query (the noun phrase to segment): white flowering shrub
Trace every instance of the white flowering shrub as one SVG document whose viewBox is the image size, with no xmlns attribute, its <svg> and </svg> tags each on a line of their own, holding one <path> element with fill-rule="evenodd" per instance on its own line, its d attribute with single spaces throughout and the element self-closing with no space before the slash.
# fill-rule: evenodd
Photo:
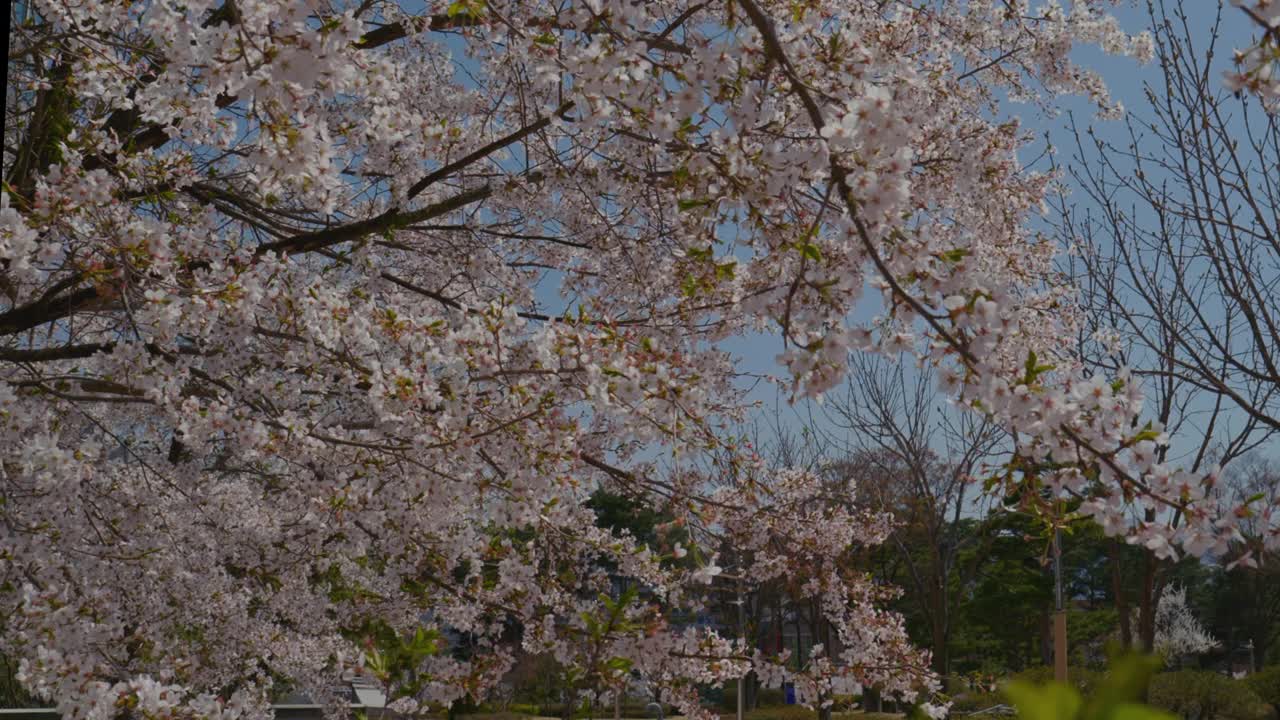
<svg viewBox="0 0 1280 720">
<path fill-rule="evenodd" d="M 1203 628 L 1186 601 L 1186 589 L 1180 586 L 1168 585 L 1163 590 L 1158 600 L 1155 617 L 1155 629 L 1154 648 L 1156 652 L 1167 660 L 1189 655 L 1196 655 L 1211 651 L 1219 646 L 1219 642 Z"/>
</svg>

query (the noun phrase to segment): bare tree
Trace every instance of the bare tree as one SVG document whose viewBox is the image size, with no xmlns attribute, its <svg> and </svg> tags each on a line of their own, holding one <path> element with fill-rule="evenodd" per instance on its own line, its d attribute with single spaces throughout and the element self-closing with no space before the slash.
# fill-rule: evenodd
<svg viewBox="0 0 1280 720">
<path fill-rule="evenodd" d="M 1180 2 L 1147 1 L 1159 72 L 1145 87 L 1146 105 L 1128 115 L 1120 133 L 1071 124 L 1075 143 L 1069 174 L 1083 199 L 1060 198 L 1058 232 L 1079 250 L 1066 267 L 1081 283 L 1087 319 L 1079 339 L 1082 353 L 1092 371 L 1113 373 L 1125 366 L 1145 385 L 1151 415 L 1175 440 L 1159 459 L 1195 472 L 1228 463 L 1268 441 L 1280 427 L 1280 128 L 1280 123 L 1249 98 L 1233 97 L 1221 88 L 1218 49 L 1224 9 L 1220 1 L 1214 23 L 1208 29 L 1189 20 Z M 1140 587 L 1138 641 L 1148 652 L 1153 647 L 1156 607 L 1168 563 L 1147 554 Z M 1120 576 L 1120 553 L 1114 548 L 1115 591 L 1125 644 L 1134 643 Z M 1177 525 L 1183 520 L 1178 512 L 1148 510 L 1135 521 Z"/>
<path fill-rule="evenodd" d="M 842 391 L 827 402 L 826 413 L 833 444 L 844 444 L 844 459 L 830 467 L 828 471 L 858 478 L 862 503 L 893 512 L 902 524 L 889 540 L 906 572 L 908 590 L 922 599 L 922 608 L 930 629 L 934 669 L 945 676 L 950 667 L 949 647 L 953 626 L 953 612 L 962 583 L 953 582 L 959 552 L 976 537 L 959 533 L 959 522 L 966 513 L 977 514 L 982 499 L 970 490 L 972 478 L 981 474 L 983 463 L 997 451 L 1007 436 L 977 413 L 952 412 L 935 386 L 932 371 L 903 369 L 906 364 L 871 355 L 852 356 L 850 378 Z"/>
</svg>

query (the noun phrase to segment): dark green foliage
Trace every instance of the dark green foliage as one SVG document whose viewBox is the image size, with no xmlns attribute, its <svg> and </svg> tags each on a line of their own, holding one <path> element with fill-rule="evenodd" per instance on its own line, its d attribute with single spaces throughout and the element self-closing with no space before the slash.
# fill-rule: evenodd
<svg viewBox="0 0 1280 720">
<path fill-rule="evenodd" d="M 43 707 L 49 704 L 38 700 L 29 694 L 18 682 L 16 678 L 18 664 L 16 660 L 0 654 L 0 708 Z"/>
<path fill-rule="evenodd" d="M 649 506 L 626 496 L 599 489 L 592 494 L 586 505 L 596 514 L 596 526 L 609 529 L 617 533 L 626 529 L 640 543 L 655 547 L 657 543 L 656 525 L 671 519 L 662 515 Z"/>
<path fill-rule="evenodd" d="M 547 714 L 539 711 L 539 707 L 562 703 L 560 679 L 563 667 L 549 653 L 537 655 L 524 655 L 504 680 L 512 685 L 514 691 L 513 696 L 515 701 L 509 707 L 512 711 L 534 715 Z M 528 709 L 516 710 L 517 703 L 523 704 Z"/>
<path fill-rule="evenodd" d="M 1035 539 L 1038 530 L 1030 519 L 1014 513 L 991 518 L 980 526 L 974 526 L 971 531 L 981 533 L 979 542 L 961 556 L 961 564 L 972 564 L 972 575 L 962 605 L 952 653 L 953 668 L 958 671 L 979 670 L 986 672 L 1018 669 L 1041 662 L 1041 638 L 1046 614 L 1053 605 L 1052 577 L 1040 561 L 1044 543 Z"/>
<path fill-rule="evenodd" d="M 1264 720 L 1270 716 L 1270 710 L 1246 681 L 1238 681 L 1217 673 L 1205 671 L 1185 670 L 1156 675 L 1151 682 L 1148 698 L 1151 705 L 1171 712 L 1187 720 Z"/>
<path fill-rule="evenodd" d="M 1271 705 L 1276 709 L 1280 709 L 1280 666 L 1270 666 L 1246 678 L 1244 682 L 1264 702 Z"/>
<path fill-rule="evenodd" d="M 1068 670 L 1067 679 L 1069 685 L 1075 688 L 1085 697 L 1091 697 L 1100 686 L 1105 673 L 1086 668 L 1071 666 Z M 1039 685 L 1054 681 L 1054 669 L 1049 666 L 1037 666 L 1020 672 L 1012 676 L 1011 681 L 1021 681 Z"/>
<path fill-rule="evenodd" d="M 974 713 L 1000 706 L 1007 706 L 1008 702 L 1001 692 L 990 692 L 970 691 L 953 696 L 952 711 L 959 713 Z"/>
<path fill-rule="evenodd" d="M 785 694 L 783 690 L 774 688 L 761 688 L 757 690 L 757 701 L 760 706 L 785 705 Z"/>
<path fill-rule="evenodd" d="M 1196 606 L 1209 608 L 1206 620 L 1210 629 L 1227 648 L 1236 651 L 1235 659 L 1242 664 L 1250 653 L 1245 649 L 1247 642 L 1252 642 L 1254 661 L 1259 664 L 1280 664 L 1280 594 L 1280 569 L 1271 558 L 1259 568 L 1236 568 L 1229 572 L 1219 569 L 1211 576 L 1211 582 L 1199 584 L 1185 583 L 1191 591 L 1200 590 L 1203 596 L 1195 598 Z"/>
</svg>

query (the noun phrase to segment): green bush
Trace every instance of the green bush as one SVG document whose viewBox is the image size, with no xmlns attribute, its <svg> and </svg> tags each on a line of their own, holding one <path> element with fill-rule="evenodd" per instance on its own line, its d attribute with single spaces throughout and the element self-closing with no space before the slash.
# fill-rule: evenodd
<svg viewBox="0 0 1280 720">
<path fill-rule="evenodd" d="M 773 706 L 781 706 L 785 705 L 785 693 L 782 689 L 776 688 L 762 688 L 757 688 L 757 707 L 762 708 Z"/>
<path fill-rule="evenodd" d="M 745 720 L 816 720 L 818 713 L 801 705 L 785 705 L 759 707 L 746 713 Z"/>
<path fill-rule="evenodd" d="M 947 695 L 957 695 L 962 693 L 969 692 L 970 680 L 969 676 L 957 673 L 954 673 L 942 678 L 943 690 Z"/>
<path fill-rule="evenodd" d="M 719 692 L 718 701 L 714 703 L 715 707 L 722 712 L 736 712 L 737 702 L 737 679 L 729 679 L 724 682 L 722 687 Z M 766 692 L 763 688 L 756 687 L 758 693 Z"/>
<path fill-rule="evenodd" d="M 1083 667 L 1069 666 L 1068 671 L 1068 684 L 1074 687 L 1086 698 L 1091 697 L 1101 681 L 1103 673 Z M 1010 681 L 1023 681 L 1041 685 L 1054 681 L 1054 669 L 1049 666 L 1037 666 L 1024 670 L 1010 677 Z"/>
<path fill-rule="evenodd" d="M 1152 678 L 1148 694 L 1150 705 L 1167 710 L 1189 720 L 1264 720 L 1270 716 L 1269 709 L 1245 681 L 1236 681 L 1217 673 L 1207 671 L 1186 670 L 1159 674 Z"/>
<path fill-rule="evenodd" d="M 952 711 L 959 713 L 973 713 L 1001 705 L 1007 705 L 1009 701 L 999 692 L 988 692 L 972 691 L 953 696 Z"/>
<path fill-rule="evenodd" d="M 521 715 L 537 716 L 541 714 L 539 706 L 535 704 L 519 703 L 511 703 L 507 708 L 509 712 Z"/>
<path fill-rule="evenodd" d="M 564 716 L 564 704 L 549 704 L 534 706 L 512 704 L 509 709 L 513 713 L 519 713 L 523 715 L 535 715 L 559 718 Z M 620 709 L 622 718 L 655 718 L 654 712 L 648 708 L 648 704 L 631 700 L 622 705 Z M 614 710 L 612 703 L 601 704 L 592 709 L 584 707 L 576 708 L 572 714 L 572 718 L 612 718 Z M 673 707 L 664 703 L 664 717 L 669 717 L 678 711 Z M 537 712 L 528 712 L 530 707 Z"/>
<path fill-rule="evenodd" d="M 1262 701 L 1280 710 L 1280 665 L 1265 668 L 1247 677 L 1244 683 L 1257 694 Z"/>
</svg>

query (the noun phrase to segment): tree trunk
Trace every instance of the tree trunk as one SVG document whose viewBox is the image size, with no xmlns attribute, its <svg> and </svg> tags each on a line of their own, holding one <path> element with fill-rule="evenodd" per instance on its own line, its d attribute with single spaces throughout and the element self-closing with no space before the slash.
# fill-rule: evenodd
<svg viewBox="0 0 1280 720">
<path fill-rule="evenodd" d="M 1144 553 L 1144 569 L 1139 611 L 1139 637 L 1141 644 L 1141 650 L 1145 653 L 1151 653 L 1154 649 L 1154 628 L 1156 604 L 1156 576 L 1157 562 L 1151 553 Z"/>
<path fill-rule="evenodd" d="M 1126 650 L 1133 649 L 1133 638 L 1129 608 L 1122 581 L 1121 554 L 1121 545 L 1119 540 L 1113 540 L 1108 546 L 1108 553 L 1110 561 L 1112 576 L 1112 588 L 1115 606 L 1118 614 L 1122 647 Z"/>
<path fill-rule="evenodd" d="M 564 699 L 561 715 L 561 720 L 572 720 L 572 718 L 576 703 L 576 694 L 570 691 L 566 691 L 561 694 Z"/>
<path fill-rule="evenodd" d="M 775 631 L 775 640 L 774 649 L 775 653 L 781 653 L 784 646 L 784 635 L 783 628 L 784 618 L 782 610 L 782 600 L 780 594 L 773 606 L 773 610 L 774 620 L 773 627 Z"/>
<path fill-rule="evenodd" d="M 798 608 L 795 611 L 795 619 L 794 623 L 795 635 L 795 644 L 796 666 L 797 670 L 803 670 L 803 659 L 802 630 L 800 619 L 800 614 Z"/>
<path fill-rule="evenodd" d="M 932 667 L 939 676 L 944 678 L 948 675 L 949 663 L 948 652 L 947 623 L 945 605 L 945 600 L 940 593 L 935 593 L 931 603 L 934 607 L 931 613 L 932 653 Z"/>
</svg>

